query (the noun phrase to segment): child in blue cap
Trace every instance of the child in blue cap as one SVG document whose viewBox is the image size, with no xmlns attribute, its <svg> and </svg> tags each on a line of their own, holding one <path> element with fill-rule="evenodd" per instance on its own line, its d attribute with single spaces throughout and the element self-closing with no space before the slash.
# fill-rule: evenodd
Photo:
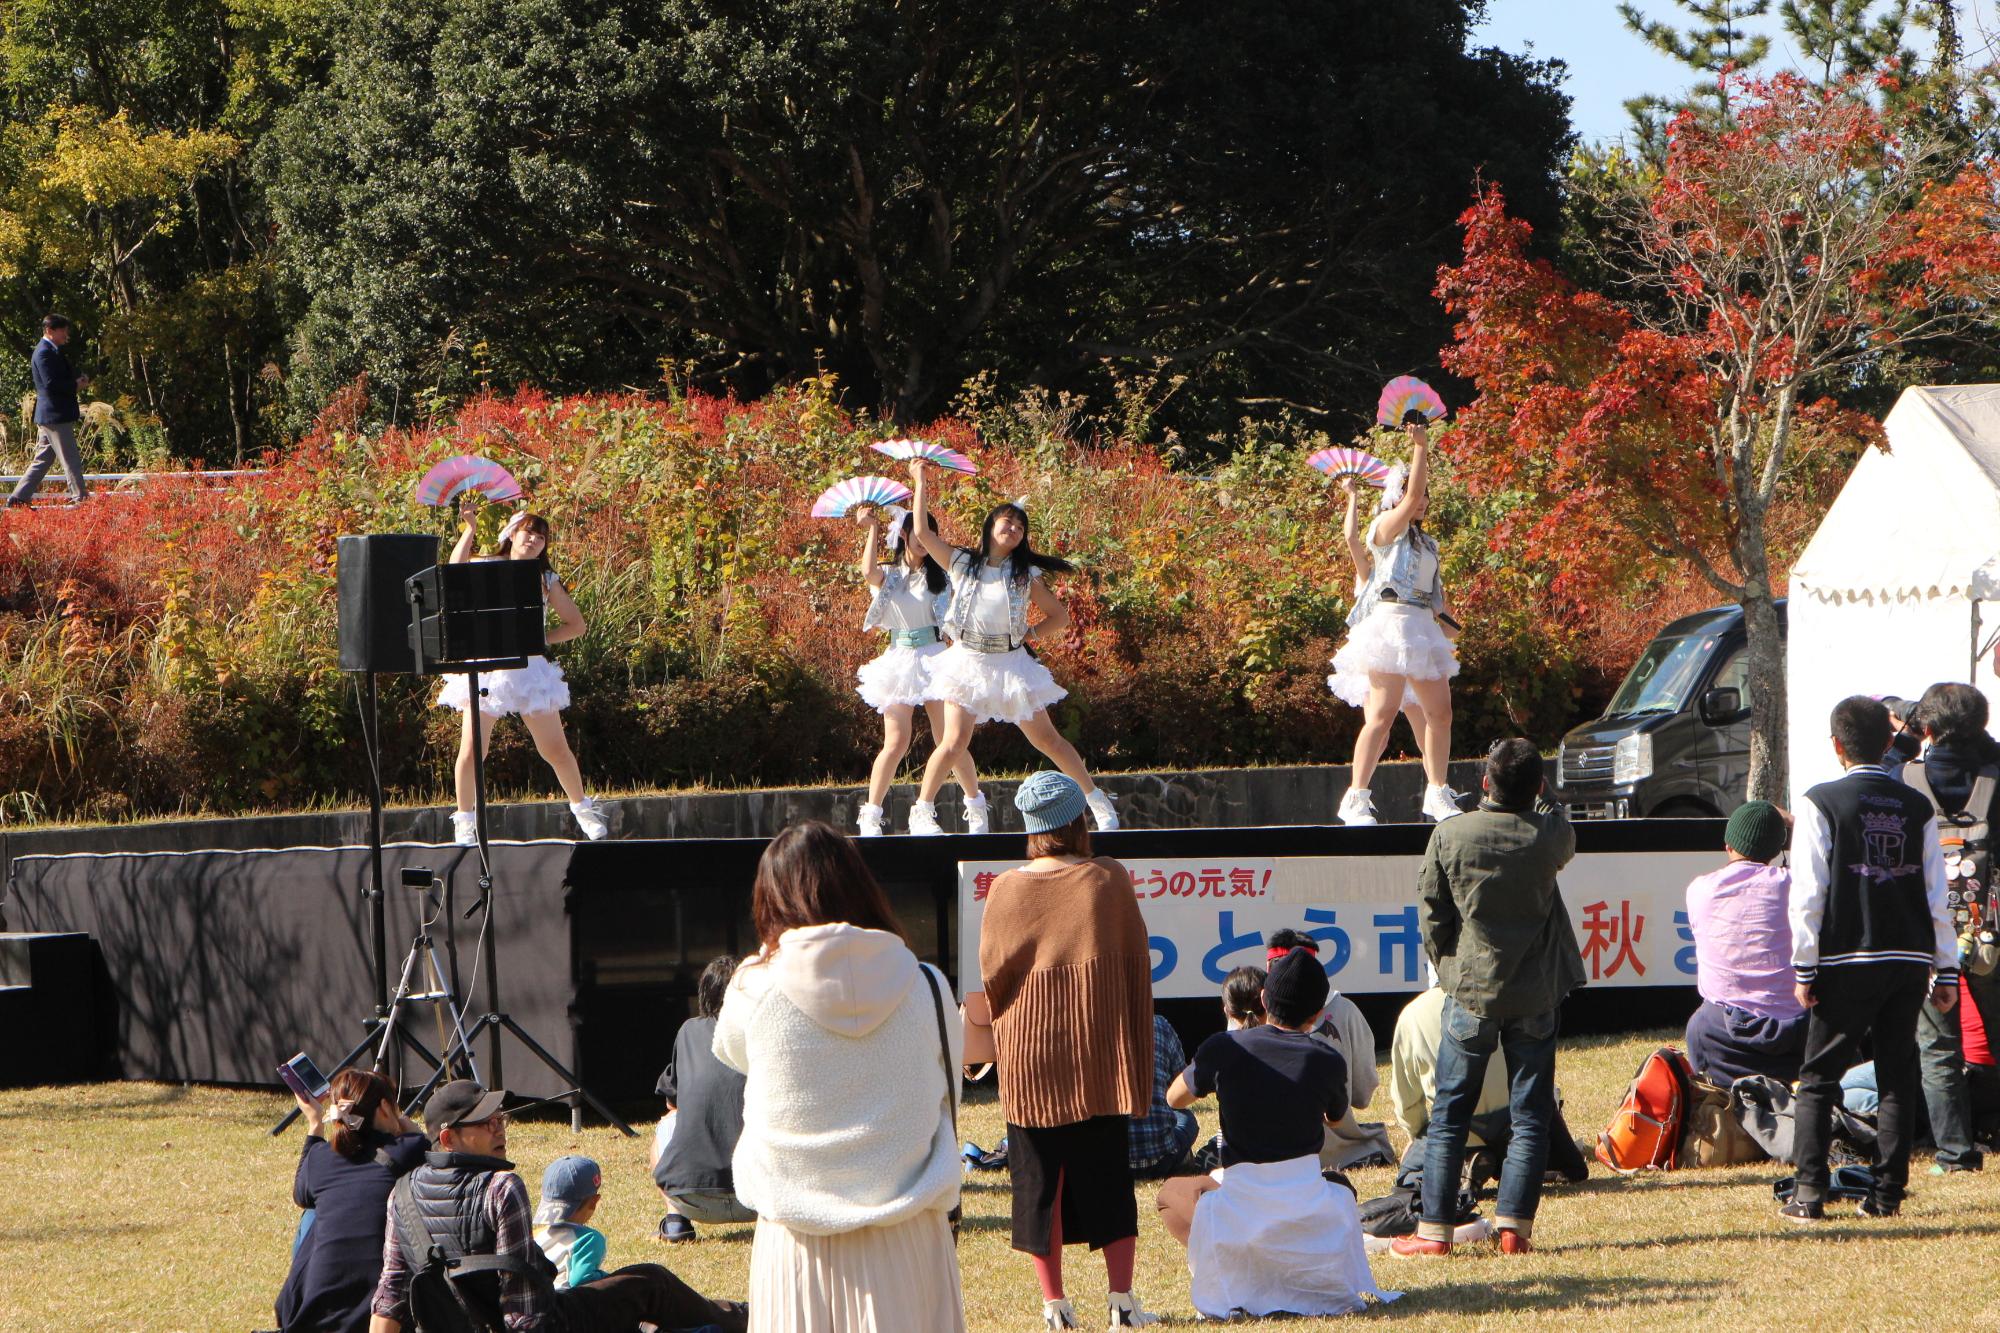
<svg viewBox="0 0 2000 1333">
<path fill-rule="evenodd" d="M 543 1174 L 542 1201 L 534 1216 L 534 1237 L 556 1270 L 554 1284 L 557 1290 L 575 1288 L 605 1275 L 606 1237 L 587 1223 L 594 1214 L 601 1196 L 601 1171 L 595 1160 L 579 1155 L 567 1155 L 554 1160 Z"/>
</svg>

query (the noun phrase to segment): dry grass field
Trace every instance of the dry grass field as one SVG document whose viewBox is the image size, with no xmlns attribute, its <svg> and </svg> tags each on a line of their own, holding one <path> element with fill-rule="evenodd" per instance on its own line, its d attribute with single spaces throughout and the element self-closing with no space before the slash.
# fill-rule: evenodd
<svg viewBox="0 0 2000 1333">
<path fill-rule="evenodd" d="M 1504 1260 L 1482 1245 L 1443 1262 L 1376 1259 L 1377 1280 L 1408 1295 L 1357 1319 L 1405 1329 L 1855 1329 L 2000 1330 L 2000 1172 L 1932 1178 L 1920 1159 L 1910 1200 L 1897 1220 L 1865 1223 L 1843 1205 L 1828 1226 L 1803 1233 L 1778 1219 L 1771 1200 L 1772 1166 L 1618 1180 L 1605 1174 L 1545 1197 L 1533 1257 Z M 196 1330 L 236 1333 L 268 1326 L 297 1214 L 288 1195 L 298 1132 L 274 1141 L 263 1132 L 286 1104 L 273 1094 L 161 1085 L 120 1084 L 0 1092 L 0 1331 L 26 1333 Z M 591 1154 L 606 1168 L 606 1198 L 596 1221 L 609 1237 L 612 1264 L 659 1259 L 712 1295 L 741 1295 L 747 1275 L 749 1229 L 705 1228 L 699 1243 L 668 1249 L 654 1238 L 660 1207 L 646 1167 L 646 1144 L 600 1128 L 573 1135 L 564 1122 L 530 1122 L 512 1128 L 510 1152 L 534 1187 L 549 1159 L 567 1151 Z M 1027 1261 L 1008 1251 L 1005 1173 L 969 1180 L 961 1258 L 970 1328 L 994 1332 L 1039 1329 L 1037 1291 Z M 1567 1042 L 1559 1069 L 1572 1125 L 1580 1135 L 1600 1128 L 1653 1037 L 1632 1036 Z M 1143 1206 L 1137 1290 L 1179 1327 L 1194 1323 L 1182 1254 Z M 1098 1327 L 1104 1283 L 1101 1261 L 1072 1248 L 1068 1287 L 1089 1328 Z M 963 1136 L 991 1146 L 1001 1129 L 990 1093 L 975 1093 L 964 1114 Z M 1389 1170 L 1356 1173 L 1364 1198 L 1387 1190 Z M 1333 1328 L 1337 1321 L 1272 1320 L 1289 1331 Z M 1212 1103 L 1202 1107 L 1205 1132 L 1214 1129 Z"/>
</svg>

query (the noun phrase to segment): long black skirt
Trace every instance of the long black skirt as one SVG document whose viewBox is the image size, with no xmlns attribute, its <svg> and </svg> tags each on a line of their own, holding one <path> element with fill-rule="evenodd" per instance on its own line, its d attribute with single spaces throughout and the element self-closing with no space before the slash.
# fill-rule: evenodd
<svg viewBox="0 0 2000 1333">
<path fill-rule="evenodd" d="M 1128 1158 L 1130 1118 L 1122 1116 L 1102 1116 L 1061 1126 L 1037 1128 L 1008 1125 L 1008 1156 L 1012 1185 L 1012 1249 L 1037 1256 L 1049 1254 L 1059 1198 L 1061 1244 L 1087 1244 L 1093 1250 L 1137 1234 L 1137 1206 Z"/>
</svg>

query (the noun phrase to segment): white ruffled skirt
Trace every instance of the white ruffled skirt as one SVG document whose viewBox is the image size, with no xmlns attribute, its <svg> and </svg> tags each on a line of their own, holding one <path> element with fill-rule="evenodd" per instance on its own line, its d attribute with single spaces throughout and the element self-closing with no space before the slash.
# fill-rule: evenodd
<svg viewBox="0 0 2000 1333">
<path fill-rule="evenodd" d="M 866 705 L 880 713 L 895 705 L 919 706 L 934 698 L 930 687 L 931 662 L 948 650 L 941 641 L 919 647 L 892 646 L 876 658 L 857 668 L 857 691 Z"/>
<path fill-rule="evenodd" d="M 1032 719 L 1034 715 L 1065 698 L 1068 692 L 1057 684 L 1048 669 L 1023 647 L 1002 653 L 983 653 L 955 643 L 929 661 L 929 697 L 964 707 L 981 722 L 993 720 L 1017 724 Z"/>
<path fill-rule="evenodd" d="M 1380 604 L 1363 619 L 1332 659 L 1334 671 L 1326 680 L 1333 695 L 1356 707 L 1364 706 L 1370 690 L 1370 673 L 1402 675 L 1408 680 L 1449 680 L 1461 670 L 1453 646 L 1429 609 L 1406 605 Z M 1406 683 L 1402 707 L 1416 703 L 1415 694 Z"/>
<path fill-rule="evenodd" d="M 479 679 L 483 694 L 480 704 L 481 714 L 491 717 L 557 712 L 570 705 L 571 696 L 561 668 L 544 656 L 531 657 L 522 668 L 480 672 Z M 463 712 L 467 709 L 467 676 L 454 674 L 446 677 L 437 695 L 436 705 Z"/>
</svg>

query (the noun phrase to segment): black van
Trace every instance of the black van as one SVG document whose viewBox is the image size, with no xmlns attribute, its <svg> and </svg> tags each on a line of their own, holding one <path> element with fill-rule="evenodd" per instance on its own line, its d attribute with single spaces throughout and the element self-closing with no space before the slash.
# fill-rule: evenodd
<svg viewBox="0 0 2000 1333">
<path fill-rule="evenodd" d="M 1573 818 L 1712 817 L 1730 812 L 1744 799 L 1747 786 L 1750 721 L 1746 635 L 1741 607 L 1733 605 L 1712 608 L 1674 621 L 1659 632 L 1627 674 L 1602 717 L 1571 730 L 1561 742 L 1556 769 L 1556 795 Z M 1777 601 L 1781 630 L 1787 625 L 1785 600 Z"/>
</svg>

